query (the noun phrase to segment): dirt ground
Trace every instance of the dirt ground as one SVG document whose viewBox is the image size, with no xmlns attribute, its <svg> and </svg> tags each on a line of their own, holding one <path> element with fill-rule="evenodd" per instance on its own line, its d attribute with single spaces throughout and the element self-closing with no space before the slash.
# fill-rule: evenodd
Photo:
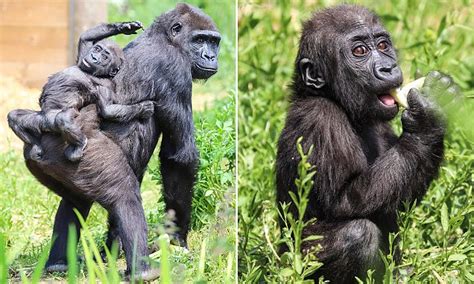
<svg viewBox="0 0 474 284">
<path fill-rule="evenodd" d="M 19 108 L 39 110 L 38 100 L 41 92 L 41 90 L 36 88 L 29 88 L 19 83 L 18 81 L 11 77 L 0 75 L 0 153 L 12 148 L 18 149 L 22 149 L 23 145 L 20 139 L 17 138 L 8 126 L 7 119 L 7 115 L 9 111 Z M 218 98 L 224 96 L 224 94 L 209 94 L 200 92 L 200 88 L 199 85 L 193 95 L 193 109 L 196 111 L 201 111 L 212 106 L 213 101 Z"/>
</svg>

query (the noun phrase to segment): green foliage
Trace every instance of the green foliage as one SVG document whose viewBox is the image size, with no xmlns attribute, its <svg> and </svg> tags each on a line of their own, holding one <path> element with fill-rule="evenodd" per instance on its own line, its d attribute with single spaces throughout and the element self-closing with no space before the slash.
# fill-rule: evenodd
<svg viewBox="0 0 474 284">
<path fill-rule="evenodd" d="M 291 213 L 289 204 L 283 204 L 282 209 L 279 213 L 284 225 L 279 243 L 279 247 L 283 245 L 288 248 L 288 251 L 282 254 L 280 259 L 275 253 L 280 265 L 274 269 L 282 269 L 277 275 L 276 281 L 282 283 L 303 283 L 307 277 L 314 273 L 322 264 L 316 260 L 315 254 L 320 247 L 316 247 L 312 250 L 302 254 L 303 242 L 313 242 L 321 238 L 320 236 L 303 236 L 303 228 L 312 224 L 317 220 L 311 219 L 305 222 L 304 217 L 313 185 L 313 178 L 316 173 L 313 166 L 308 163 L 308 158 L 314 149 L 312 145 L 305 155 L 301 144 L 302 138 L 301 136 L 297 142 L 296 146 L 301 159 L 298 165 L 298 177 L 295 181 L 297 191 L 289 193 L 297 212 L 297 217 Z M 307 282 L 312 283 L 312 279 Z"/>
<path fill-rule="evenodd" d="M 277 243 L 283 237 L 279 234 L 275 196 L 274 168 L 278 136 L 283 126 L 289 92 L 287 88 L 292 76 L 302 21 L 309 18 L 313 10 L 338 3 L 335 1 L 304 1 L 290 0 L 268 1 L 239 1 L 239 110 L 239 148 L 238 153 L 239 175 L 239 279 L 246 284 L 277 279 L 282 267 L 272 249 L 272 243 Z M 401 265 L 395 265 L 392 255 L 385 256 L 386 266 L 386 282 L 396 274 L 404 282 L 423 283 L 427 282 L 466 283 L 474 281 L 472 270 L 474 255 L 474 234 L 472 224 L 474 205 L 471 197 L 474 185 L 473 167 L 474 159 L 472 141 L 465 136 L 474 125 L 474 119 L 471 115 L 474 101 L 465 99 L 464 104 L 467 109 L 461 120 L 448 116 L 451 122 L 451 132 L 446 141 L 446 156 L 439 177 L 431 186 L 421 204 L 401 214 L 399 235 L 403 258 Z M 470 1 L 420 1 L 402 0 L 382 1 L 369 0 L 356 2 L 372 9 L 381 16 L 398 50 L 406 83 L 432 70 L 439 70 L 451 75 L 467 97 L 472 96 L 474 63 L 472 52 L 473 40 L 473 12 Z M 262 227 L 269 241 L 262 239 Z M 369 284 L 374 279 L 362 279 Z"/>
</svg>

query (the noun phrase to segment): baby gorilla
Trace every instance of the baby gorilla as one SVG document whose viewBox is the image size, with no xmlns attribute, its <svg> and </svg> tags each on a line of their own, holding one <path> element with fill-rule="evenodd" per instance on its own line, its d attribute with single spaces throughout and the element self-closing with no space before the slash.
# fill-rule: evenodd
<svg viewBox="0 0 474 284">
<path fill-rule="evenodd" d="M 124 60 L 124 53 L 117 44 L 104 38 L 119 34 L 133 34 L 143 26 L 138 22 L 125 22 L 112 24 L 102 24 L 83 33 L 80 38 L 78 46 L 78 61 L 77 66 L 73 66 L 52 75 L 44 86 L 39 100 L 41 111 L 19 109 L 11 111 L 8 115 L 8 123 L 17 136 L 27 144 L 25 156 L 34 160 L 41 160 L 42 150 L 40 146 L 41 137 L 43 132 L 52 132 L 61 134 L 68 145 L 65 149 L 65 155 L 67 159 L 73 162 L 79 161 L 87 144 L 87 138 L 82 132 L 80 127 L 75 121 L 80 109 L 92 103 L 98 103 L 100 115 L 105 119 L 125 122 L 134 119 L 143 119 L 153 115 L 154 105 L 151 101 L 145 101 L 132 105 L 114 105 L 111 98 L 116 87 L 111 79 L 117 74 Z"/>
</svg>

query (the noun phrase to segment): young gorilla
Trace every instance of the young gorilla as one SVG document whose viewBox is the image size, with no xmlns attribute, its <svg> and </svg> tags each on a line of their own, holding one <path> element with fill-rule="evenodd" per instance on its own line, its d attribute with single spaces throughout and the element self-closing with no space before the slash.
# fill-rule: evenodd
<svg viewBox="0 0 474 284">
<path fill-rule="evenodd" d="M 317 222 L 305 228 L 304 236 L 321 235 L 323 240 L 303 242 L 303 253 L 314 253 L 314 247 L 321 244 L 322 248 L 316 255 L 324 264 L 313 277 L 317 279 L 321 276 L 333 283 L 355 283 L 354 275 L 364 279 L 367 269 L 380 267 L 379 249 L 388 252 L 388 236 L 390 232 L 398 232 L 397 211 L 404 208 L 404 202 L 412 202 L 423 197 L 431 181 L 437 176 L 443 153 L 444 125 L 434 106 L 415 89 L 411 90 L 408 96 L 409 107 L 402 114 L 403 133 L 397 138 L 390 126 L 389 121 L 394 118 L 399 110 L 398 106 L 389 94 L 391 90 L 400 86 L 402 82 L 402 75 L 397 63 L 397 56 L 389 35 L 376 15 L 359 6 L 342 5 L 315 13 L 311 19 L 304 24 L 293 81 L 291 102 L 284 128 L 279 139 L 276 169 L 278 207 L 283 203 L 291 204 L 290 191 L 296 192 L 297 167 L 300 160 L 296 147 L 297 138 L 303 137 L 303 147 L 307 152 L 312 144 L 315 148 L 308 161 L 317 169 L 305 219 L 317 218 Z M 433 95 L 434 86 L 443 86 L 443 93 L 448 92 L 453 81 L 437 72 L 430 74 L 422 91 L 423 95 Z M 296 215 L 295 207 L 290 205 L 291 212 Z M 281 220 L 280 225 L 283 230 L 285 225 Z"/>
<path fill-rule="evenodd" d="M 88 30 L 81 35 L 78 46 L 78 60 L 77 65 L 68 68 L 51 76 L 45 85 L 39 100 L 41 111 L 36 111 L 20 109 L 12 111 L 8 114 L 8 123 L 17 136 L 31 147 L 25 152 L 31 159 L 40 160 L 43 152 L 40 146 L 40 138 L 44 132 L 53 132 L 61 134 L 68 145 L 65 150 L 65 155 L 69 161 L 75 162 L 80 159 L 87 144 L 87 139 L 81 130 L 80 126 L 75 122 L 75 118 L 81 108 L 98 101 L 100 113 L 104 119 L 126 122 L 136 118 L 146 118 L 152 116 L 154 105 L 150 100 L 132 105 L 113 105 L 111 100 L 115 87 L 111 79 L 117 74 L 124 60 L 124 53 L 117 44 L 104 38 L 121 33 L 126 34 L 134 34 L 137 29 L 142 28 L 140 22 L 125 22 L 114 24 L 104 24 Z M 108 29 L 109 33 L 103 34 L 103 29 Z"/>
</svg>

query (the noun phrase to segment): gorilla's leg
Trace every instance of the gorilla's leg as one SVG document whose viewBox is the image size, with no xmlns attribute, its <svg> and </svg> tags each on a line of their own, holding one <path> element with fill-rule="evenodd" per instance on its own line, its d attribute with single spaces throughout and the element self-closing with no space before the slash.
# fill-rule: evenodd
<svg viewBox="0 0 474 284">
<path fill-rule="evenodd" d="M 133 181 L 123 182 L 123 188 L 114 188 L 114 196 L 107 197 L 104 202 L 99 201 L 109 212 L 112 227 L 111 232 L 117 231 L 123 246 L 127 264 L 127 274 L 134 270 L 139 278 L 145 280 L 151 275 L 157 272 L 149 269 L 149 264 L 145 258 L 148 256 L 147 237 L 147 226 L 140 195 L 138 182 L 135 177 Z M 135 270 L 131 267 L 135 264 Z M 152 279 L 157 277 L 153 275 Z M 135 184 L 130 184 L 132 182 Z"/>
<path fill-rule="evenodd" d="M 77 209 L 85 220 L 89 213 L 92 204 L 88 202 L 84 202 L 78 207 L 66 199 L 62 199 L 56 214 L 53 231 L 53 242 L 48 260 L 45 268 L 47 272 L 66 272 L 68 268 L 67 265 L 67 247 L 69 232 L 69 225 L 73 225 L 76 230 L 76 240 L 79 240 L 81 226 L 78 218 L 76 214 L 73 210 L 73 208 L 77 208 Z M 74 203 L 78 205 L 78 202 Z"/>
<path fill-rule="evenodd" d="M 80 113 L 74 109 L 70 108 L 70 109 L 65 110 L 58 113 L 55 118 L 55 125 L 69 144 L 66 148 L 65 153 L 66 158 L 71 161 L 74 162 L 78 161 L 83 155 L 83 152 L 87 144 L 87 138 L 81 130 L 80 126 L 75 123 L 75 119 Z"/>
<path fill-rule="evenodd" d="M 118 252 L 120 255 L 120 252 L 123 248 L 119 235 L 118 225 L 116 221 L 113 217 L 113 216 L 109 215 L 108 220 L 108 229 L 105 246 L 110 251 L 112 251 L 113 245 L 115 243 L 117 243 Z M 107 260 L 107 256 L 104 248 L 101 252 L 101 256 L 103 261 L 106 262 Z"/>
<path fill-rule="evenodd" d="M 354 277 L 356 274 L 361 280 L 365 280 L 367 270 L 377 268 L 377 271 L 382 271 L 383 264 L 379 256 L 379 248 L 381 244 L 382 233 L 374 223 L 366 219 L 356 219 L 351 221 L 346 221 L 335 223 L 328 223 L 318 222 L 305 228 L 304 236 L 313 235 L 319 235 L 324 237 L 321 240 L 303 243 L 303 252 L 309 252 L 317 244 L 322 245 L 322 250 L 317 253 L 318 260 L 325 264 L 314 274 L 314 279 L 317 279 L 324 274 L 326 280 L 330 280 L 331 283 L 357 283 Z"/>
<path fill-rule="evenodd" d="M 175 238 L 179 245 L 187 248 L 187 236 L 189 229 L 191 214 L 191 208 L 193 192 L 193 186 L 196 179 L 196 176 L 198 161 L 197 159 L 190 162 L 181 163 L 172 158 L 171 158 L 176 152 L 176 148 L 168 138 L 164 136 L 162 141 L 160 153 L 161 173 L 163 182 L 165 203 L 167 212 L 174 211 L 175 222 L 178 230 Z M 198 157 L 197 151 L 194 147 L 193 151 L 195 151 L 194 156 Z"/>
<path fill-rule="evenodd" d="M 74 207 L 80 212 L 84 219 L 86 219 L 92 203 L 74 197 L 75 202 L 73 203 L 63 198 L 61 201 L 55 217 L 55 221 L 53 231 L 53 241 L 48 260 L 46 264 L 45 270 L 49 272 L 63 272 L 67 271 L 67 244 L 69 228 L 69 224 L 73 224 L 76 229 L 77 240 L 79 240 L 80 234 L 80 223 L 75 212 L 73 210 Z M 61 196 L 67 195 L 67 190 L 63 184 L 52 177 L 44 173 L 35 160 L 26 159 L 26 165 L 31 172 L 42 184 Z"/>
<path fill-rule="evenodd" d="M 26 159 L 32 159 L 36 160 L 40 160 L 43 152 L 40 146 L 41 127 L 44 122 L 44 118 L 39 112 L 31 110 L 21 109 L 17 109 L 9 112 L 7 118 L 9 126 L 13 131 L 28 147 L 25 152 Z"/>
</svg>

